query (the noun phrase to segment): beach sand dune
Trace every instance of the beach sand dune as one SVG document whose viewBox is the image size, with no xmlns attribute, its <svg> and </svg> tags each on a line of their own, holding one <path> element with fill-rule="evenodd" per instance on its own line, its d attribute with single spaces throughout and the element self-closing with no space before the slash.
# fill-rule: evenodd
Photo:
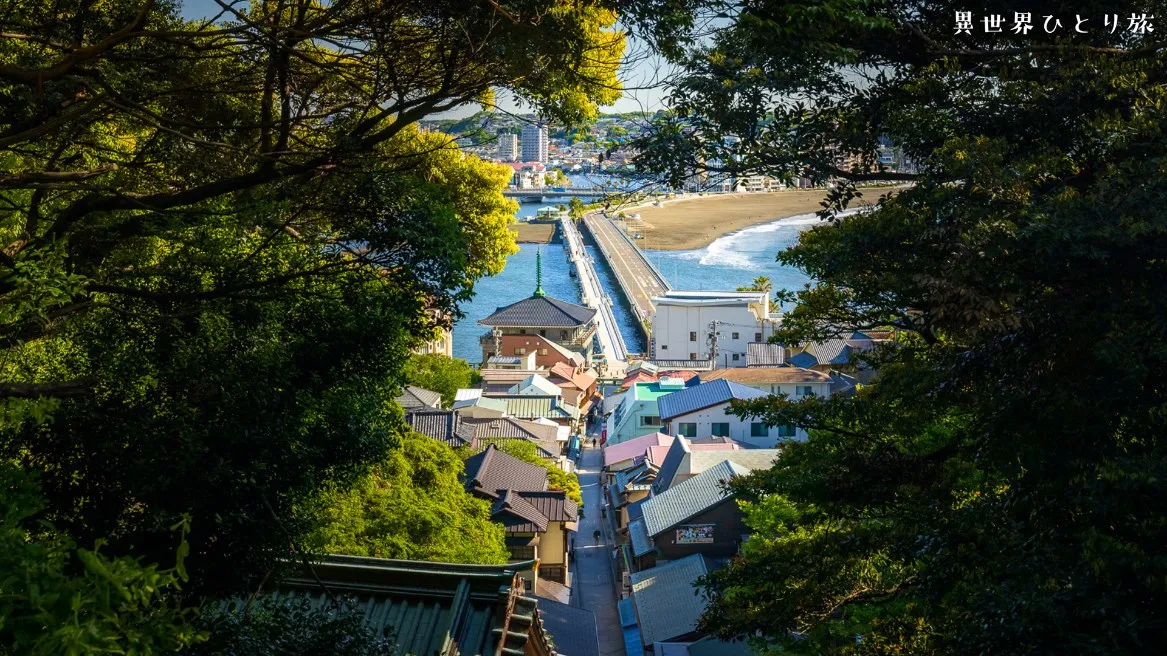
<svg viewBox="0 0 1167 656">
<path fill-rule="evenodd" d="M 665 202 L 660 207 L 648 206 L 622 210 L 627 214 L 640 213 L 641 220 L 626 220 L 628 232 L 641 233 L 645 238 L 637 241 L 641 248 L 665 250 L 691 250 L 705 247 L 721 236 L 754 225 L 786 217 L 818 211 L 827 193 L 823 189 L 789 190 L 765 193 L 718 194 Z M 853 202 L 851 206 L 874 203 L 892 188 L 870 188 L 862 190 L 862 199 Z"/>
</svg>

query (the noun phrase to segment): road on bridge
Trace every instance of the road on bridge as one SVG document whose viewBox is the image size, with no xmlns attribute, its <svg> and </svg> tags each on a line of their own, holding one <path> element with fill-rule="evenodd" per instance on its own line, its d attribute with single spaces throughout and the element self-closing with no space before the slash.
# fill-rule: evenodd
<svg viewBox="0 0 1167 656">
<path fill-rule="evenodd" d="M 610 266 L 623 287 L 639 318 L 647 323 L 655 313 L 655 307 L 651 300 L 655 296 L 663 296 L 668 289 L 665 282 L 649 264 L 639 251 L 622 233 L 620 229 L 612 220 L 597 213 L 590 213 L 584 217 L 584 221 Z"/>
</svg>

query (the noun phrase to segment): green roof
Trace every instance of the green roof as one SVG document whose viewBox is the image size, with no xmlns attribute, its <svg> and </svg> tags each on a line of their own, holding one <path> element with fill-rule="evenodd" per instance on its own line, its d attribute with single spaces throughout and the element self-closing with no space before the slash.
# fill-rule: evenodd
<svg viewBox="0 0 1167 656">
<path fill-rule="evenodd" d="M 673 388 L 662 388 L 659 382 L 652 382 L 648 383 L 642 382 L 634 384 L 634 392 L 636 400 L 647 401 L 654 401 L 661 397 L 675 392 L 680 390 Z"/>
<path fill-rule="evenodd" d="M 579 409 L 575 406 L 560 401 L 559 397 L 545 396 L 509 396 L 505 397 L 494 397 L 499 400 L 505 401 L 507 413 L 514 417 L 525 419 L 545 418 L 550 419 L 578 419 L 580 415 Z"/>
<path fill-rule="evenodd" d="M 331 602 L 321 583 L 337 598 L 353 598 L 364 613 L 368 624 L 384 635 L 392 635 L 402 654 L 468 656 L 504 654 L 550 653 L 536 601 L 523 595 L 523 584 L 517 572 L 533 567 L 534 561 L 504 565 L 473 565 L 341 556 L 330 556 L 315 565 L 313 574 L 306 571 L 281 581 L 269 595 L 274 598 L 309 598 L 314 606 L 327 607 Z"/>
</svg>

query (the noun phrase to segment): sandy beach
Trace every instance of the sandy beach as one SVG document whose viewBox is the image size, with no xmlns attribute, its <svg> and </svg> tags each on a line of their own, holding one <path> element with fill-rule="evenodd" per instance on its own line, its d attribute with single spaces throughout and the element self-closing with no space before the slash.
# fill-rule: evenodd
<svg viewBox="0 0 1167 656">
<path fill-rule="evenodd" d="M 643 249 L 676 250 L 691 250 L 705 247 L 721 236 L 754 225 L 792 216 L 818 211 L 825 196 L 825 189 L 789 190 L 765 193 L 717 194 L 663 202 L 661 207 L 650 205 L 622 210 L 627 214 L 639 213 L 641 220 L 627 220 L 628 230 L 645 235 L 638 243 Z M 893 188 L 864 188 L 862 202 L 873 203 Z"/>
<path fill-rule="evenodd" d="M 544 244 L 549 243 L 554 235 L 556 226 L 555 224 L 548 223 L 534 224 L 517 222 L 511 225 L 511 230 L 517 233 L 516 238 L 516 243 L 527 243 Z"/>
</svg>

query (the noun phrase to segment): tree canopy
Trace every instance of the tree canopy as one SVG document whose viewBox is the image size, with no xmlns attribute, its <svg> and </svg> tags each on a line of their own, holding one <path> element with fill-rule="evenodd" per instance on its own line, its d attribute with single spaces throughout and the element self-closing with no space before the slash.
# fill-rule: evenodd
<svg viewBox="0 0 1167 656">
<path fill-rule="evenodd" d="M 616 98 L 624 33 L 615 27 L 621 3 L 546 0 L 481 3 L 264 1 L 229 3 L 209 21 L 183 21 L 173 3 L 150 0 L 10 4 L 0 19 L 0 161 L 0 412 L 0 458 L 35 474 L 44 503 L 29 521 L 47 520 L 73 544 L 117 557 L 134 555 L 148 564 L 174 562 L 173 524 L 189 519 L 188 596 L 245 592 L 302 549 L 314 519 L 296 510 L 323 487 L 355 482 L 390 452 L 400 431 L 400 413 L 393 405 L 411 349 L 454 319 L 479 277 L 499 271 L 515 246 L 507 229 L 515 206 L 501 195 L 508 169 L 464 157 L 443 134 L 417 130 L 420 119 L 471 101 L 489 103 L 495 89 L 505 89 L 556 121 L 575 123 Z"/>
<path fill-rule="evenodd" d="M 411 357 L 404 370 L 404 376 L 407 383 L 441 393 L 443 406 L 448 407 L 453 404 L 457 390 L 470 387 L 478 378 L 477 374 L 467 361 L 435 353 L 430 354 L 416 354 Z"/>
<path fill-rule="evenodd" d="M 459 479 L 463 466 L 456 452 L 445 444 L 419 434 L 411 433 L 402 438 L 400 449 L 395 449 L 354 485 L 328 489 L 309 505 L 318 527 L 306 544 L 316 552 L 400 559 L 489 564 L 504 564 L 508 557 L 502 525 L 491 521 L 489 503 L 468 493 Z"/>
<path fill-rule="evenodd" d="M 745 404 L 741 412 L 810 429 L 809 442 L 791 445 L 774 469 L 736 483 L 756 533 L 733 564 L 705 581 L 713 600 L 701 627 L 723 636 L 750 636 L 781 653 L 1134 654 L 1167 641 L 1164 619 L 1167 539 L 1163 396 L 1167 370 L 1166 213 L 1163 208 L 1167 45 L 1158 31 L 1133 32 L 1126 17 L 1167 12 L 1164 5 L 1047 3 L 1033 10 L 1033 31 L 985 33 L 977 9 L 972 34 L 953 34 L 958 3 L 763 0 L 736 4 L 711 39 L 686 51 L 672 115 L 659 120 L 640 163 L 680 180 L 697 166 L 810 178 L 834 184 L 826 216 L 852 202 L 864 180 L 907 180 L 914 183 L 871 210 L 809 230 L 779 260 L 804 269 L 817 283 L 801 291 L 777 338 L 788 344 L 847 335 L 852 329 L 892 328 L 897 338 L 865 357 L 879 372 L 876 384 L 847 397 L 761 400 Z M 880 147 L 898 148 L 913 166 L 888 170 L 877 162 Z M 1063 21 L 1063 29 L 1049 34 L 1041 25 L 1046 14 Z M 1102 24 L 1103 15 L 1117 14 L 1121 24 L 1115 32 Z M 1084 35 L 1073 32 L 1075 15 L 1090 19 Z"/>
</svg>

